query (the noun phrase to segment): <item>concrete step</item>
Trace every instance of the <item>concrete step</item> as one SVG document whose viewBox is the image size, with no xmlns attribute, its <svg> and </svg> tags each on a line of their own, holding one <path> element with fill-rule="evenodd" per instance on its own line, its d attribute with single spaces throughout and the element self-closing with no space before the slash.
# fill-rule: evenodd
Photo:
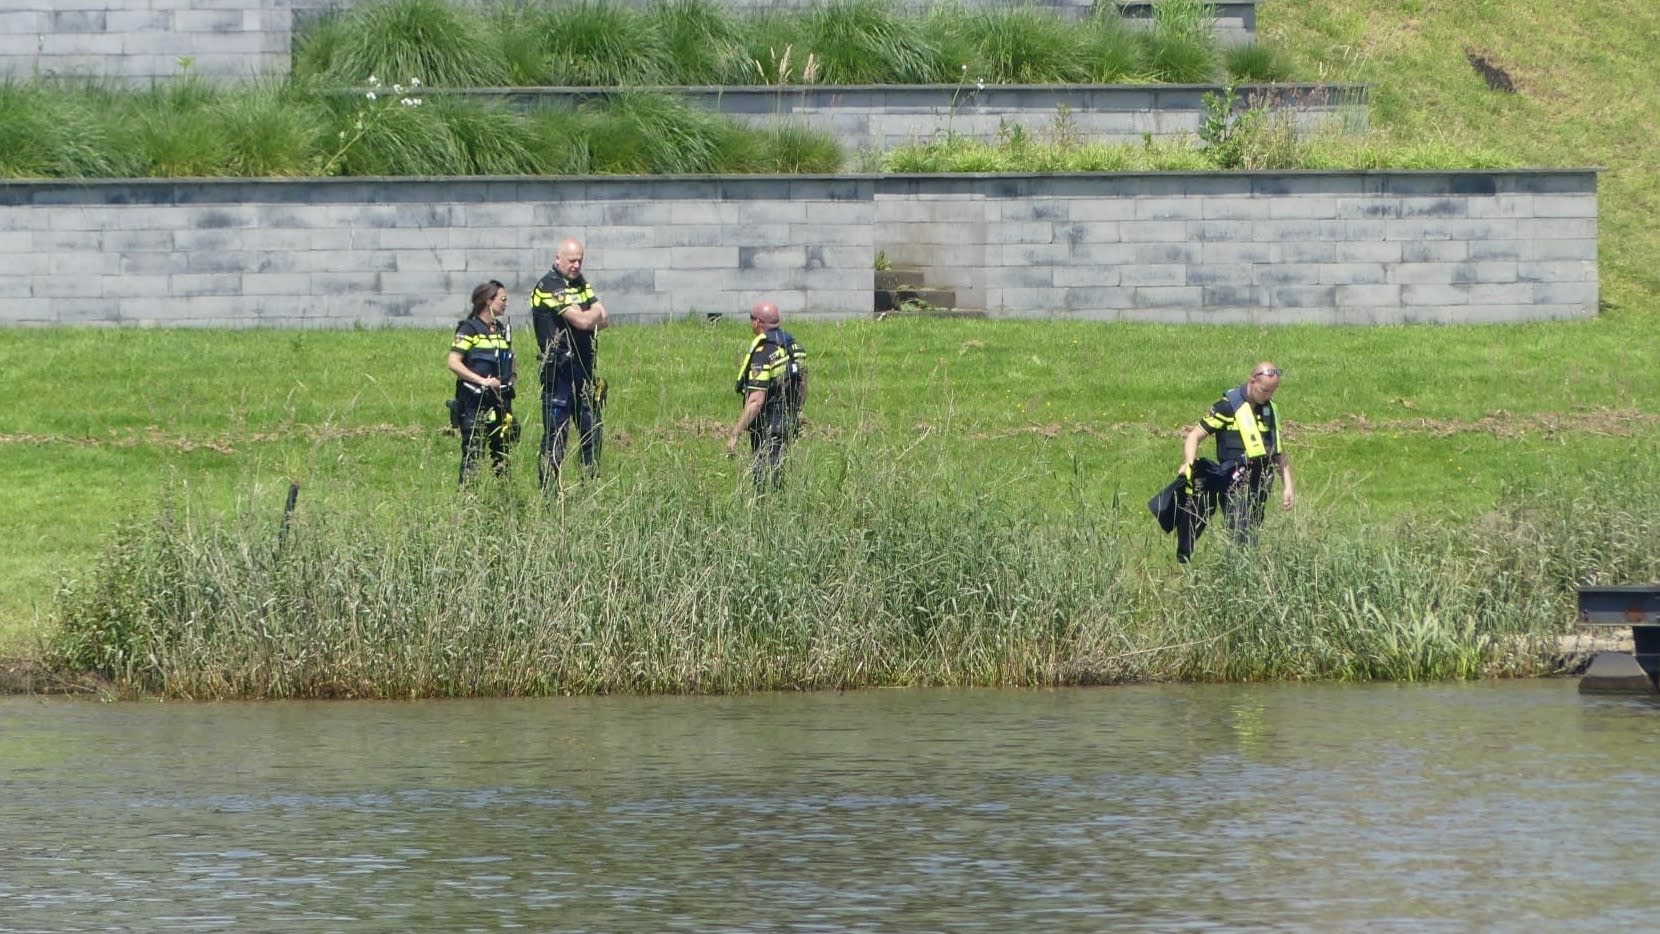
<svg viewBox="0 0 1660 934">
<path fill-rule="evenodd" d="M 875 271 L 874 287 L 879 290 L 895 290 L 905 288 L 914 288 L 922 286 L 926 282 L 924 270 L 920 267 L 908 266 L 894 266 L 887 269 Z"/>
<path fill-rule="evenodd" d="M 875 289 L 875 309 L 880 312 L 901 309 L 907 302 L 936 307 L 952 308 L 956 306 L 956 294 L 954 290 L 916 287 L 906 287 L 895 289 Z"/>
</svg>

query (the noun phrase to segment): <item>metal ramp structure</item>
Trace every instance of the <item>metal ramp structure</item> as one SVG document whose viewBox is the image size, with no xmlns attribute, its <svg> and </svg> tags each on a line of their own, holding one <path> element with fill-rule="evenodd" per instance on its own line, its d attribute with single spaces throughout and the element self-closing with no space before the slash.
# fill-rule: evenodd
<svg viewBox="0 0 1660 934">
<path fill-rule="evenodd" d="M 1578 612 L 1582 623 L 1594 626 L 1630 626 L 1633 638 L 1633 653 L 1603 652 L 1593 657 L 1579 684 L 1580 693 L 1611 693 L 1660 694 L 1660 583 L 1578 588 Z"/>
</svg>

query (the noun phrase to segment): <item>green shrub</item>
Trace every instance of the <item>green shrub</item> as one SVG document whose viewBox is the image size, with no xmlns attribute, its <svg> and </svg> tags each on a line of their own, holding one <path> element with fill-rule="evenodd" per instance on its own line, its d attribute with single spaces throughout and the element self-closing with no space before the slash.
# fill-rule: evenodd
<svg viewBox="0 0 1660 934">
<path fill-rule="evenodd" d="M 460 87 L 502 86 L 508 83 L 510 72 L 501 54 L 499 33 L 479 11 L 442 0 L 377 0 L 339 14 L 339 22 L 327 27 L 329 33 L 314 50 L 309 41 L 301 40 L 306 70 L 315 70 L 335 83 L 363 87 L 372 75 L 387 85 L 410 85 L 415 78 L 429 86 Z"/>
<path fill-rule="evenodd" d="M 545 51 L 548 71 L 535 83 L 553 86 L 595 86 L 654 85 L 680 83 L 674 75 L 669 48 L 648 13 L 604 0 L 579 0 L 575 3 L 523 8 L 517 25 Z"/>
<path fill-rule="evenodd" d="M 745 73 L 749 63 L 739 23 L 715 0 L 653 0 L 651 15 L 655 28 L 662 37 L 668 61 L 664 79 L 673 83 L 689 85 L 711 85 L 725 83 Z"/>
</svg>

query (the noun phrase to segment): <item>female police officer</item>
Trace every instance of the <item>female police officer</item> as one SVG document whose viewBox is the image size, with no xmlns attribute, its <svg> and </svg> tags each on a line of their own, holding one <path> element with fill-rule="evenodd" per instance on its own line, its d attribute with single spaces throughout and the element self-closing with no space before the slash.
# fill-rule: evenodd
<svg viewBox="0 0 1660 934">
<path fill-rule="evenodd" d="M 464 485 L 475 471 L 484 443 L 489 445 L 494 472 L 499 476 L 506 473 L 507 454 L 518 432 L 510 407 L 514 394 L 514 370 L 510 329 L 505 319 L 507 296 L 504 284 L 493 279 L 478 286 L 472 291 L 470 316 L 458 323 L 448 356 L 447 367 L 456 377 L 454 419 L 460 431 L 462 451 L 460 482 Z"/>
</svg>

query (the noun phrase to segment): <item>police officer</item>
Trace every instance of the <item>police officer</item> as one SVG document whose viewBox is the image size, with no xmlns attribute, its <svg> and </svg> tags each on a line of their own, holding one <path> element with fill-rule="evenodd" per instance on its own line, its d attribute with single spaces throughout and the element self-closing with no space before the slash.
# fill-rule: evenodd
<svg viewBox="0 0 1660 934">
<path fill-rule="evenodd" d="M 1184 437 L 1184 454 L 1177 474 L 1188 479 L 1196 491 L 1178 524 L 1178 561 L 1186 562 L 1214 507 L 1221 505 L 1227 527 L 1237 543 L 1254 544 L 1256 527 L 1261 523 L 1276 472 L 1282 484 L 1282 507 L 1290 510 L 1294 503 L 1292 473 L 1282 445 L 1282 424 L 1272 401 L 1283 372 L 1271 361 L 1257 363 L 1246 382 L 1228 390 Z M 1206 482 L 1195 482 L 1194 467 L 1200 443 L 1208 436 L 1216 437 L 1217 465 Z"/>
<path fill-rule="evenodd" d="M 596 373 L 597 332 L 609 325 L 607 311 L 583 276 L 584 246 L 579 240 L 567 238 L 558 245 L 553 266 L 532 291 L 531 308 L 541 368 L 543 433 L 538 474 L 541 487 L 557 483 L 565 451 L 567 427 L 574 417 L 577 422 L 584 469 L 590 474 L 597 470 L 602 439 L 601 410 L 605 386 Z"/>
<path fill-rule="evenodd" d="M 753 306 L 750 316 L 751 329 L 754 336 L 741 363 L 735 389 L 743 399 L 742 411 L 728 438 L 726 456 L 735 456 L 738 439 L 747 431 L 751 443 L 753 479 L 758 490 L 777 489 L 782 485 L 782 463 L 790 442 L 799 432 L 801 414 L 807 395 L 806 353 L 793 336 L 780 328 L 781 316 L 776 304 L 762 300 Z"/>
<path fill-rule="evenodd" d="M 483 445 L 488 444 L 494 471 L 498 477 L 506 472 L 508 453 L 518 431 L 511 410 L 514 388 L 514 370 L 510 329 L 505 319 L 507 292 L 502 282 L 491 280 L 477 286 L 472 292 L 470 316 L 458 323 L 448 355 L 447 367 L 456 377 L 454 406 L 455 422 L 460 431 L 462 456 L 459 481 L 464 485 L 475 472 Z"/>
</svg>

